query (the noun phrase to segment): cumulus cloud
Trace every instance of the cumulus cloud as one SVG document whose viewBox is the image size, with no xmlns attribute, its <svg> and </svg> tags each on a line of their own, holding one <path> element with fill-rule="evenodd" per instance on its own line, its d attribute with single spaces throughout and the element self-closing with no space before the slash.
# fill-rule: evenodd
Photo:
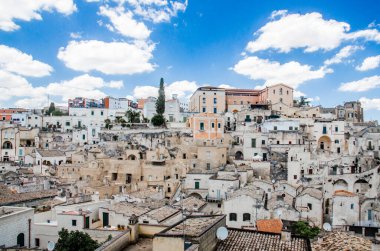
<svg viewBox="0 0 380 251">
<path fill-rule="evenodd" d="M 108 17 L 111 23 L 106 25 L 109 30 L 117 32 L 124 36 L 143 40 L 148 38 L 151 32 L 146 26 L 143 22 L 137 22 L 133 17 L 132 11 L 126 11 L 124 7 L 120 6 L 116 7 L 117 8 L 112 8 L 107 5 L 105 6 L 101 6 L 99 10 L 99 15 L 103 16 Z"/>
<path fill-rule="evenodd" d="M 326 65 L 338 64 L 342 62 L 345 59 L 349 57 L 358 50 L 361 50 L 365 48 L 361 46 L 355 46 L 349 45 L 344 47 L 335 55 L 335 56 L 330 59 L 327 60 L 323 63 Z"/>
<path fill-rule="evenodd" d="M 165 84 L 165 89 L 166 97 L 167 99 L 171 98 L 173 94 L 177 94 L 179 99 L 185 99 L 189 98 L 195 90 L 199 87 L 196 83 L 195 81 L 191 81 L 183 80 L 181 81 L 176 81 L 170 84 L 166 85 Z M 136 86 L 133 91 L 133 95 L 136 99 L 145 98 L 150 97 L 148 96 L 157 97 L 158 95 L 158 88 L 154 86 L 150 86 L 146 85 L 144 86 Z"/>
<path fill-rule="evenodd" d="M 0 100 L 8 100 L 12 98 L 13 97 L 19 97 L 33 95 L 34 91 L 35 93 L 33 86 L 24 78 L 20 76 L 6 71 L 0 70 L 0 91 L 2 95 L 0 95 Z"/>
<path fill-rule="evenodd" d="M 380 99 L 377 98 L 371 99 L 364 97 L 363 97 L 359 99 L 364 110 L 380 110 Z"/>
<path fill-rule="evenodd" d="M 246 47 L 246 50 L 253 53 L 259 51 L 266 50 L 271 48 L 284 53 L 290 52 L 292 49 L 303 48 L 305 52 L 314 52 L 318 50 L 331 50 L 340 46 L 343 41 L 360 39 L 371 40 L 380 43 L 380 32 L 375 29 L 362 30 L 350 33 L 350 25 L 344 22 L 340 22 L 332 19 L 328 20 L 324 19 L 322 15 L 316 12 L 301 14 L 288 14 L 283 10 L 271 13 L 273 18 L 280 17 L 280 18 L 272 20 L 259 29 L 254 35 L 256 36 L 255 40 L 249 42 Z"/>
<path fill-rule="evenodd" d="M 83 41 L 70 41 L 68 45 L 60 48 L 57 57 L 64 62 L 67 67 L 77 71 L 88 72 L 95 70 L 107 74 L 128 74 L 128 75 L 153 71 L 156 66 L 149 61 L 153 58 L 152 52 L 155 46 L 144 42 L 126 43 L 128 42 L 110 42 L 110 43 L 94 40 L 85 40 Z"/>
<path fill-rule="evenodd" d="M 69 15 L 76 11 L 76 6 L 72 0 L 40 0 L 36 1 L 30 0 L 1 0 L 0 3 L 0 30 L 11 32 L 20 28 L 20 26 L 14 22 L 15 19 L 23 21 L 42 20 L 41 12 L 46 11 L 50 12 L 55 11 L 65 15 Z"/>
<path fill-rule="evenodd" d="M 312 70 L 310 65 L 302 65 L 298 62 L 292 61 L 282 64 L 276 61 L 270 61 L 266 59 L 262 59 L 255 56 L 250 56 L 252 57 L 247 57 L 241 60 L 235 65 L 231 69 L 237 73 L 248 77 L 253 80 L 265 80 L 265 85 L 270 85 L 280 83 L 284 83 L 296 89 L 299 85 L 309 80 L 318 79 L 323 78 L 327 73 L 331 73 L 332 71 L 330 68 L 322 67 L 317 70 Z"/>
<path fill-rule="evenodd" d="M 339 90 L 340 91 L 349 92 L 347 91 L 356 92 L 362 92 L 370 90 L 376 88 L 380 86 L 380 76 L 376 75 L 374 75 L 376 76 L 368 77 L 355 81 L 343 83 L 340 85 Z"/>
<path fill-rule="evenodd" d="M 226 84 L 221 84 L 218 86 L 220 88 L 231 89 L 237 88 L 236 87 Z"/>
<path fill-rule="evenodd" d="M 361 71 L 365 71 L 377 68 L 380 64 L 380 55 L 375 56 L 367 57 L 362 63 L 362 64 L 356 67 L 356 70 Z"/>
<path fill-rule="evenodd" d="M 20 75 L 32 77 L 41 77 L 49 75 L 54 69 L 49 65 L 39 61 L 33 59 L 31 55 L 23 53 L 17 49 L 4 45 L 0 45 L 0 69 L 10 72 L 16 73 Z"/>
</svg>

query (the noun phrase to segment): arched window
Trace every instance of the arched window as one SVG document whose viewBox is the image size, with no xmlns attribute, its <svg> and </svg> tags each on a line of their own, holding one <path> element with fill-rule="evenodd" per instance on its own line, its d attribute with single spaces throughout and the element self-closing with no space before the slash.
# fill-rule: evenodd
<svg viewBox="0 0 380 251">
<path fill-rule="evenodd" d="M 229 216 L 229 220 L 232 221 L 237 221 L 237 214 L 235 213 L 230 213 Z"/>
<path fill-rule="evenodd" d="M 279 93 L 280 91 L 280 95 L 284 94 L 283 93 L 283 89 L 281 87 Z"/>
<path fill-rule="evenodd" d="M 250 221 L 251 220 L 251 216 L 250 213 L 244 213 L 243 216 L 243 221 Z"/>
</svg>

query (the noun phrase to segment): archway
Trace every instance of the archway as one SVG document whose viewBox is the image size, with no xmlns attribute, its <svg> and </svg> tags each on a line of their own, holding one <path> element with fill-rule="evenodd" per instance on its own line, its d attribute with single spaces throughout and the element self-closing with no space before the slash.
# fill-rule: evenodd
<svg viewBox="0 0 380 251">
<path fill-rule="evenodd" d="M 370 188 L 370 184 L 365 180 L 364 179 L 360 179 L 355 182 L 353 187 L 354 191 L 354 192 L 358 193 L 362 193 L 363 194 L 367 192 Z"/>
<path fill-rule="evenodd" d="M 12 149 L 13 147 L 11 142 L 9 141 L 5 141 L 3 144 L 3 149 Z"/>
<path fill-rule="evenodd" d="M 132 154 L 130 155 L 129 155 L 127 159 L 130 160 L 136 160 L 136 156 Z"/>
<path fill-rule="evenodd" d="M 341 179 L 338 179 L 338 180 L 334 182 L 334 191 L 341 190 L 348 190 L 348 184 L 345 180 Z"/>
<path fill-rule="evenodd" d="M 323 136 L 319 138 L 318 143 L 319 149 L 324 150 L 329 150 L 331 146 L 331 141 L 330 137 L 326 136 Z"/>
<path fill-rule="evenodd" d="M 235 160 L 244 160 L 244 156 L 242 152 L 241 151 L 237 151 L 235 154 Z"/>
<path fill-rule="evenodd" d="M 198 199 L 203 199 L 203 197 L 198 193 L 194 193 L 196 192 L 189 194 L 189 197 L 194 197 Z"/>
<path fill-rule="evenodd" d="M 18 233 L 17 240 L 17 245 L 20 247 L 24 247 L 25 245 L 25 237 L 24 233 L 20 233 L 19 235 Z"/>
</svg>

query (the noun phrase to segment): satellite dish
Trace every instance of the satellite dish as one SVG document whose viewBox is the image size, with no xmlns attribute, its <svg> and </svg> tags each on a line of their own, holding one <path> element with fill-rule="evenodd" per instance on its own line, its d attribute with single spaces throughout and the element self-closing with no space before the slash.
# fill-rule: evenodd
<svg viewBox="0 0 380 251">
<path fill-rule="evenodd" d="M 47 247 L 48 251 L 53 251 L 55 247 L 55 243 L 53 241 L 49 241 Z"/>
<path fill-rule="evenodd" d="M 274 178 L 272 181 L 273 185 L 275 182 Z"/>
<path fill-rule="evenodd" d="M 217 231 L 216 235 L 219 240 L 225 240 L 228 236 L 228 232 L 227 228 L 223 227 L 219 227 L 217 230 Z"/>
<path fill-rule="evenodd" d="M 174 199 L 178 202 L 181 200 L 179 196 Z"/>
<path fill-rule="evenodd" d="M 328 223 L 324 223 L 323 225 L 323 229 L 326 231 L 330 232 L 332 229 L 331 225 Z"/>
</svg>

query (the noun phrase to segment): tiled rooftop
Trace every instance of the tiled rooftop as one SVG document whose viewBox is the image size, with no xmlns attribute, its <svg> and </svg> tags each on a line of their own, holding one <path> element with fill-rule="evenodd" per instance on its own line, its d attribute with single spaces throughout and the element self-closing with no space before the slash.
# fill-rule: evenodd
<svg viewBox="0 0 380 251">
<path fill-rule="evenodd" d="M 331 232 L 312 244 L 313 250 L 323 251 L 338 250 L 353 250 L 368 251 L 372 250 L 372 244 L 370 240 L 344 232 Z"/>
<path fill-rule="evenodd" d="M 282 227 L 283 225 L 281 220 L 279 219 L 264 219 L 260 220 L 257 220 L 256 222 L 258 231 L 272 233 L 281 233 Z"/>
<path fill-rule="evenodd" d="M 337 190 L 334 192 L 334 196 L 340 196 L 353 197 L 357 196 L 357 195 L 351 192 L 344 190 Z"/>
<path fill-rule="evenodd" d="M 165 235 L 181 235 L 185 232 L 186 236 L 193 237 L 197 237 L 199 236 L 210 227 L 217 223 L 220 220 L 225 216 L 223 215 L 214 215 L 216 216 L 211 216 L 191 217 L 186 219 L 185 221 L 178 224 L 163 233 Z"/>
<path fill-rule="evenodd" d="M 217 251 L 270 251 L 301 251 L 312 250 L 308 247 L 308 243 L 307 239 L 301 238 L 292 237 L 290 241 L 281 241 L 281 234 L 273 234 L 254 231 L 250 230 L 236 229 L 228 229 L 228 236 L 225 240 L 220 242 L 217 247 Z"/>
<path fill-rule="evenodd" d="M 18 193 L 15 192 L 9 189 L 4 185 L 0 185 L 0 205 L 1 205 L 20 202 L 24 201 L 31 200 L 48 197 L 57 195 L 57 190 L 45 190 L 36 192 Z"/>
<path fill-rule="evenodd" d="M 157 209 L 152 210 L 145 215 L 160 222 L 173 215 L 179 212 L 179 210 L 171 207 L 169 206 L 165 206 Z"/>
<path fill-rule="evenodd" d="M 195 211 L 197 211 L 202 208 L 208 203 L 205 201 L 192 196 L 190 196 L 174 204 L 174 206 L 179 207 L 183 206 L 185 210 L 190 212 Z M 196 208 L 198 210 L 193 210 Z"/>
<path fill-rule="evenodd" d="M 43 157 L 62 157 L 66 155 L 62 152 L 58 150 L 41 150 L 39 149 L 37 150 L 39 154 Z"/>
<path fill-rule="evenodd" d="M 151 209 L 144 207 L 137 206 L 127 202 L 120 202 L 112 205 L 111 205 L 109 209 L 118 213 L 121 213 L 125 215 L 126 216 L 132 216 L 133 214 L 137 216 L 143 215 L 144 214 L 150 211 Z"/>
</svg>

